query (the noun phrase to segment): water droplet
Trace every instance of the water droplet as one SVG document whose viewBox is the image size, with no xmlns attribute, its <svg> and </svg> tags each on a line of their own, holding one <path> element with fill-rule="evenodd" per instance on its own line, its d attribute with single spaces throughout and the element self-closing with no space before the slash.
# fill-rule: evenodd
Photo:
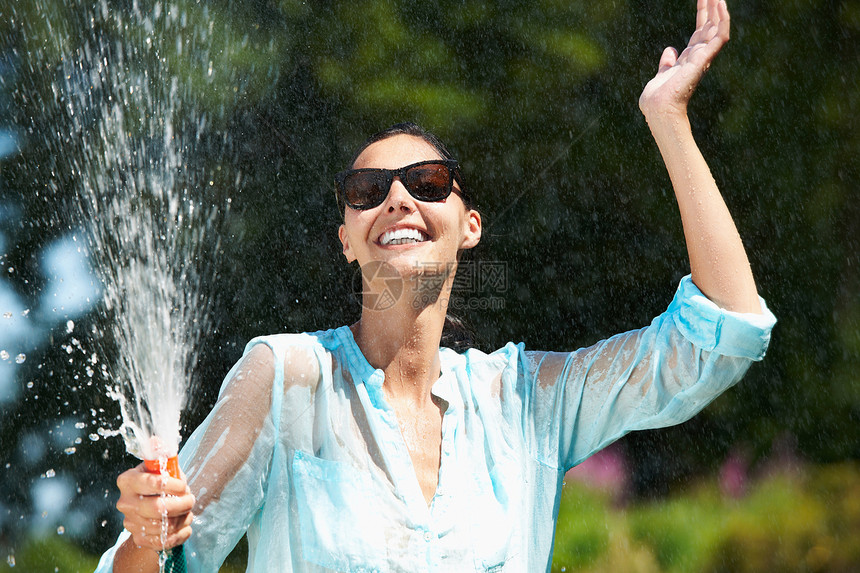
<svg viewBox="0 0 860 573">
<path fill-rule="evenodd" d="M 91 433 L 90 435 L 89 433 L 89 439 L 94 442 L 99 440 L 100 439 L 99 435 L 95 433 Z"/>
<path fill-rule="evenodd" d="M 46 471 L 45 476 L 47 478 L 51 478 L 55 477 L 56 473 L 54 469 L 50 469 Z"/>
<path fill-rule="evenodd" d="M 86 426 L 85 422 L 78 422 L 75 424 L 75 428 L 78 429 L 82 429 Z"/>
<path fill-rule="evenodd" d="M 33 388 L 34 384 L 34 382 L 32 381 L 28 381 L 27 386 L 28 390 L 29 389 Z"/>
<path fill-rule="evenodd" d="M 76 452 L 76 448 L 74 447 L 69 447 L 64 449 L 64 453 L 67 455 L 71 455 L 75 453 Z"/>
<path fill-rule="evenodd" d="M 19 353 L 16 357 L 15 361 L 16 361 L 17 364 L 21 364 L 25 362 L 27 356 L 23 353 Z"/>
<path fill-rule="evenodd" d="M 24 317 L 28 316 L 30 309 L 25 309 L 27 310 L 22 311 L 21 316 Z"/>
<path fill-rule="evenodd" d="M 14 273 L 14 269 L 13 267 L 9 267 L 8 269 L 8 273 L 10 274 Z"/>
<path fill-rule="evenodd" d="M 105 527 L 107 524 L 107 520 L 102 520 L 101 525 L 100 523 L 101 527 Z"/>
<path fill-rule="evenodd" d="M 12 312 L 6 312 L 3 314 L 3 318 L 10 319 L 12 318 L 13 314 Z"/>
<path fill-rule="evenodd" d="M 57 528 L 57 533 L 58 535 L 62 535 L 65 533 L 65 529 L 62 525 Z"/>
<path fill-rule="evenodd" d="M 15 556 L 10 554 L 9 556 L 8 554 L 6 561 L 10 568 L 11 567 L 15 567 L 16 563 Z"/>
<path fill-rule="evenodd" d="M 74 321 L 70 320 L 66 322 L 66 332 L 69 333 L 73 332 L 74 328 Z"/>
<path fill-rule="evenodd" d="M 10 355 L 9 354 L 6 350 L 0 350 L 0 359 L 4 360 L 4 361 L 9 359 Z"/>
</svg>

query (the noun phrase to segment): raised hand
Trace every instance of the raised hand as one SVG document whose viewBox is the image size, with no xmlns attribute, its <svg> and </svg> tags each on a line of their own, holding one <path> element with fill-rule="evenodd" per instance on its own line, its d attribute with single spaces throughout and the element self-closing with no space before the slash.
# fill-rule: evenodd
<svg viewBox="0 0 860 573">
<path fill-rule="evenodd" d="M 657 74 L 645 87 L 639 99 L 640 109 L 647 118 L 665 114 L 686 114 L 687 105 L 700 80 L 721 48 L 729 39 L 730 19 L 725 0 L 698 0 L 697 7 L 696 29 L 684 51 L 679 56 L 675 48 L 669 47 L 664 50 L 660 60 Z"/>
</svg>

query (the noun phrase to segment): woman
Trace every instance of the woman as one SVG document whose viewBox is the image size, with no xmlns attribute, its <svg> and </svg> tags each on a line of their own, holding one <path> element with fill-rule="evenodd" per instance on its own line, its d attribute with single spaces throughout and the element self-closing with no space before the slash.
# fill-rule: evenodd
<svg viewBox="0 0 860 573">
<path fill-rule="evenodd" d="M 103 559 L 99 570 L 157 570 L 158 549 L 183 544 L 189 571 L 214 571 L 246 531 L 249 539 L 249 571 L 537 571 L 550 569 L 554 527 L 563 476 L 568 469 L 629 431 L 676 424 L 689 418 L 741 377 L 752 360 L 762 359 L 775 320 L 759 298 L 739 236 L 691 133 L 685 110 L 691 93 L 729 34 L 729 17 L 724 1 L 699 0 L 696 34 L 680 57 L 670 48 L 663 53 L 656 77 L 646 86 L 639 103 L 667 165 L 679 204 L 692 267 L 667 311 L 646 327 L 571 353 L 534 352 L 510 343 L 489 356 L 473 349 L 460 354 L 439 346 L 459 252 L 474 247 L 481 238 L 481 217 L 471 206 L 455 163 L 440 142 L 411 125 L 400 125 L 370 140 L 336 182 L 344 213 L 339 235 L 346 260 L 360 264 L 365 281 L 361 319 L 355 325 L 311 334 L 270 336 L 250 341 L 242 360 L 228 374 L 213 412 L 185 445 L 179 459 L 189 481 L 150 475 L 138 466 L 117 478 L 126 531 Z M 160 508 L 166 507 L 170 523 L 162 542 Z"/>
</svg>

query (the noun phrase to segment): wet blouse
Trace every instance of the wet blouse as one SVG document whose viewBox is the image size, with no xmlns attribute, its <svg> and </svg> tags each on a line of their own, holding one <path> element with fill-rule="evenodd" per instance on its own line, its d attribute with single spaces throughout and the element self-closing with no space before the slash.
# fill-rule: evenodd
<svg viewBox="0 0 860 573">
<path fill-rule="evenodd" d="M 442 374 L 431 390 L 443 403 L 441 462 L 436 493 L 428 508 L 394 414 L 383 393 L 383 372 L 368 365 L 347 327 L 310 334 L 267 336 L 250 341 L 241 360 L 226 377 L 215 408 L 184 446 L 179 458 L 198 502 L 192 537 L 184 547 L 189 572 L 214 572 L 246 531 L 249 539 L 249 572 L 298 572 L 549 571 L 563 473 L 629 431 L 667 426 L 687 420 L 742 377 L 752 361 L 763 358 L 775 320 L 762 301 L 763 315 L 741 314 L 718 309 L 685 276 L 669 308 L 644 329 L 625 333 L 572 353 L 539 352 L 511 343 L 489 355 L 472 349 L 461 355 L 443 347 L 440 351 Z M 115 547 L 104 555 L 97 571 L 110 571 L 114 551 L 129 534 L 124 531 Z"/>
</svg>

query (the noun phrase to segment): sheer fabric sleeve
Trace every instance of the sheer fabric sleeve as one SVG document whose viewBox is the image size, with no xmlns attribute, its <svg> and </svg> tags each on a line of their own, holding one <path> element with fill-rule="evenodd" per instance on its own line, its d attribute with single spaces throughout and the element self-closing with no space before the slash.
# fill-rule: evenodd
<svg viewBox="0 0 860 573">
<path fill-rule="evenodd" d="M 216 404 L 206 419 L 195 431 L 179 453 L 180 466 L 186 474 L 190 487 L 196 498 L 192 536 L 184 546 L 184 555 L 190 573 L 201 571 L 216 571 L 244 533 L 262 501 L 266 483 L 267 468 L 272 455 L 274 440 L 273 384 L 277 369 L 272 350 L 263 345 L 252 347 L 248 346 L 243 357 L 230 371 L 222 384 Z M 117 550 L 129 537 L 129 532 L 123 531 L 114 546 L 103 554 L 95 573 L 110 573 L 113 569 L 113 559 Z"/>
<path fill-rule="evenodd" d="M 280 335 L 257 338 L 248 343 L 244 357 L 229 373 L 214 409 L 188 441 L 179 459 L 188 474 L 190 487 L 197 498 L 192 536 L 184 546 L 189 573 L 216 572 L 245 532 L 258 541 L 261 529 L 277 536 L 277 531 L 289 531 L 291 517 L 281 503 L 289 486 L 283 472 L 273 472 L 273 462 L 279 447 L 296 447 L 308 440 L 309 431 L 303 431 L 299 419 L 311 418 L 313 396 L 321 376 L 320 362 L 313 341 L 305 335 Z M 289 546 L 281 546 L 277 552 L 287 563 L 291 559 Z M 276 500 L 265 519 L 263 507 L 272 503 L 273 496 Z M 272 563 L 266 570 L 278 569 L 284 564 Z M 264 548 L 263 554 L 272 554 L 271 548 Z M 249 563 L 255 556 L 249 550 Z"/>
<path fill-rule="evenodd" d="M 184 547 L 189 572 L 216 571 L 248 528 L 262 504 L 275 441 L 275 412 L 273 406 L 273 384 L 276 374 L 275 359 L 272 351 L 267 345 L 254 345 L 227 375 L 214 408 L 201 426 L 196 429 L 180 453 L 180 465 L 187 474 L 189 485 L 196 498 L 193 534 Z"/>
<path fill-rule="evenodd" d="M 186 442 L 179 454 L 180 466 L 186 473 L 190 487 L 196 498 L 192 536 L 183 547 L 188 573 L 216 572 L 245 532 L 259 532 L 263 507 L 270 501 L 267 495 L 273 478 L 272 465 L 279 444 L 288 445 L 294 441 L 302 445 L 310 440 L 297 421 L 311 418 L 311 402 L 322 373 L 314 340 L 306 335 L 280 335 L 255 339 L 248 343 L 243 357 L 228 373 L 221 387 L 218 399 L 212 411 Z M 130 535 L 124 530 L 116 544 L 103 555 L 96 572 L 110 573 L 116 550 Z M 280 511 L 278 528 L 288 528 L 290 516 Z M 287 414 L 286 424 L 280 428 L 284 410 Z M 289 556 L 289 546 L 279 550 Z"/>
<path fill-rule="evenodd" d="M 720 309 L 703 295 L 687 275 L 681 282 L 671 305 L 646 328 L 621 334 L 572 353 L 531 352 L 519 345 L 519 368 L 525 379 L 525 401 L 527 432 L 539 462 L 566 471 L 629 431 L 663 427 L 686 421 L 741 378 L 752 362 L 763 358 L 776 320 L 762 299 L 763 314 L 741 314 Z"/>
</svg>

